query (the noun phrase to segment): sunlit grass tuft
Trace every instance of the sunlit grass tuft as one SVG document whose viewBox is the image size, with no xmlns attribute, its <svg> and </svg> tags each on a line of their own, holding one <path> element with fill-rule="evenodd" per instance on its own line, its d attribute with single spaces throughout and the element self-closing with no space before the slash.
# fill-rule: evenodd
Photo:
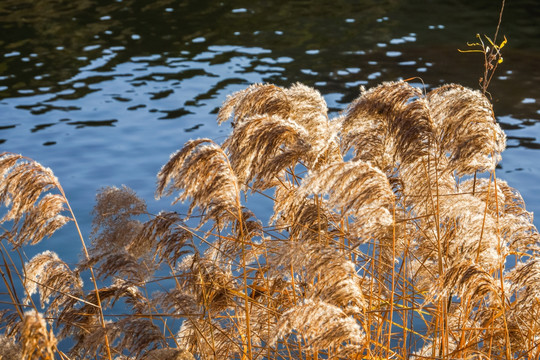
<svg viewBox="0 0 540 360">
<path fill-rule="evenodd" d="M 2 276 L 11 308 L 3 314 L 0 360 L 23 356 L 30 359 L 114 358 L 119 359 L 364 359 L 537 358 L 540 354 L 538 289 L 540 285 L 539 235 L 518 191 L 496 176 L 495 170 L 505 146 L 506 137 L 496 121 L 490 101 L 480 92 L 457 85 L 445 85 L 426 93 L 402 81 L 385 83 L 363 92 L 337 118 L 328 118 L 326 103 L 319 92 L 300 83 L 287 88 L 257 83 L 228 97 L 218 115 L 218 123 L 233 119 L 232 132 L 221 146 L 208 139 L 191 140 L 170 158 L 158 174 L 156 197 L 171 196 L 173 204 L 188 202 L 183 214 L 174 212 L 149 213 L 146 202 L 126 187 L 107 187 L 98 192 L 90 247 L 80 235 L 85 255 L 73 270 L 50 250 L 33 257 L 20 270 L 12 259 L 23 245 L 38 243 L 68 221 L 76 220 L 60 185 L 50 170 L 17 154 L 3 153 L 0 158 L 0 199 L 6 207 L 2 230 Z M 260 219 L 246 205 L 263 196 L 274 203 L 268 218 Z M 94 288 L 85 289 L 80 276 L 90 270 Z M 62 353 L 57 344 L 63 340 L 67 349 Z"/>
</svg>

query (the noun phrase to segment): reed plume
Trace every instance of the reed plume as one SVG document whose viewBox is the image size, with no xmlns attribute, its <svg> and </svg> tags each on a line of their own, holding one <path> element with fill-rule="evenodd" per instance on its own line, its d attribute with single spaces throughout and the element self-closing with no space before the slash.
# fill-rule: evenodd
<svg viewBox="0 0 540 360">
<path fill-rule="evenodd" d="M 20 341 L 22 345 L 22 359 L 34 359 L 53 360 L 57 342 L 52 329 L 48 329 L 46 322 L 42 315 L 35 311 L 26 312 L 20 330 Z"/>
<path fill-rule="evenodd" d="M 429 92 L 426 97 L 429 107 L 431 117 L 436 126 L 436 135 L 439 151 L 439 157 L 444 155 L 448 157 L 449 162 L 448 166 L 460 176 L 476 172 L 493 171 L 501 158 L 500 153 L 504 150 L 506 137 L 494 118 L 492 106 L 488 99 L 479 91 L 475 91 L 456 84 L 448 84 L 440 87 Z"/>
<path fill-rule="evenodd" d="M 283 176 L 285 170 L 301 162 L 310 169 L 340 158 L 337 139 L 337 129 L 328 119 L 326 104 L 320 93 L 302 84 L 295 84 L 289 89 L 278 88 L 273 85 L 264 85 L 256 84 L 243 91 L 238 92 L 227 98 L 218 116 L 218 122 L 222 123 L 234 113 L 234 127 L 232 133 L 222 146 L 228 151 L 231 164 L 241 183 L 247 184 L 254 180 L 253 188 L 265 189 L 274 186 L 277 179 Z"/>
<path fill-rule="evenodd" d="M 190 196 L 192 200 L 188 212 L 188 217 L 195 208 L 199 207 L 203 216 L 200 223 L 202 225 L 211 219 L 225 223 L 237 219 L 239 208 L 238 200 L 239 194 L 238 180 L 230 165 L 227 157 L 221 148 L 210 139 L 200 139 L 188 142 L 180 151 L 172 155 L 168 163 L 163 166 L 158 175 L 158 185 L 155 197 L 159 198 L 164 195 L 171 195 L 176 191 L 183 192 L 172 202 L 184 201 Z M 206 177 L 201 177 L 201 174 L 206 174 Z"/>
<path fill-rule="evenodd" d="M 16 360 L 21 358 L 21 350 L 19 345 L 15 343 L 13 339 L 4 335 L 0 335 L 0 360 Z"/>
<path fill-rule="evenodd" d="M 6 239 L 16 247 L 28 244 L 37 244 L 46 237 L 50 236 L 57 230 L 71 220 L 69 216 L 62 214 L 66 208 L 66 203 L 63 195 L 53 192 L 61 189 L 60 184 L 50 169 L 44 167 L 40 164 L 17 154 L 3 152 L 0 156 L 0 203 L 10 208 L 0 220 L 0 224 L 11 223 L 11 230 L 3 231 L 2 238 Z"/>
</svg>

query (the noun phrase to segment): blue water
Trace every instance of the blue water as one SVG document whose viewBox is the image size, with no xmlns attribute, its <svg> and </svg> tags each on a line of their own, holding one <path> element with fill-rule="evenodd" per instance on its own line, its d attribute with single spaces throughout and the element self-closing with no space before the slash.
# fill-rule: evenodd
<svg viewBox="0 0 540 360">
<path fill-rule="evenodd" d="M 85 236 L 91 232 L 91 214 L 96 191 L 104 186 L 125 184 L 135 190 L 155 212 L 169 207 L 168 199 L 157 202 L 153 199 L 156 174 L 172 153 L 192 138 L 209 137 L 221 143 L 229 131 L 229 125 L 217 126 L 215 120 L 217 110 L 227 95 L 256 82 L 272 82 L 284 87 L 299 81 L 316 88 L 323 94 L 334 116 L 358 95 L 359 86 L 374 86 L 381 82 L 416 77 L 413 83 L 431 88 L 444 83 L 460 83 L 477 89 L 483 65 L 482 54 L 464 54 L 457 51 L 476 39 L 476 33 L 494 34 L 501 4 L 496 1 L 408 1 L 386 0 L 264 1 L 136 1 L 1 0 L 0 8 L 0 150 L 22 153 L 53 169 L 65 189 Z M 540 4 L 532 0 L 511 0 L 506 5 L 498 42 L 506 35 L 508 43 L 503 50 L 504 59 L 490 87 L 498 119 L 508 136 L 508 145 L 497 175 L 520 190 L 530 210 L 540 214 L 540 164 L 539 160 L 540 139 Z M 67 261 L 76 263 L 81 247 L 73 226 L 69 225 L 56 236 L 27 251 L 29 255 L 46 248 L 54 249 Z M 267 203 L 249 204 L 264 217 L 269 211 Z"/>
</svg>

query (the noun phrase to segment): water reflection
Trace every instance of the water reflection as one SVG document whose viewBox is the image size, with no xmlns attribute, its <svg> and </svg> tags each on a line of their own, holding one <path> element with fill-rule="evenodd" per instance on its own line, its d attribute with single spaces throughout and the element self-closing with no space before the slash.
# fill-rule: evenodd
<svg viewBox="0 0 540 360">
<path fill-rule="evenodd" d="M 499 5 L 487 2 L 482 6 L 455 1 L 432 5 L 417 1 L 322 1 L 315 4 L 305 1 L 273 1 L 262 3 L 235 1 L 224 3 L 213 1 L 157 1 L 150 3 L 135 0 L 99 1 L 55 1 L 6 0 L 0 6 L 4 52 L 0 65 L 0 98 L 27 98 L 26 102 L 1 101 L 3 113 L 26 109 L 33 116 L 51 114 L 44 123 L 31 126 L 31 132 L 48 129 L 60 113 L 84 113 L 71 121 L 82 125 L 80 117 L 94 117 L 93 109 L 105 102 L 109 114 L 140 110 L 158 120 L 170 120 L 201 112 L 214 113 L 216 108 L 204 109 L 208 100 L 222 96 L 236 85 L 265 81 L 285 85 L 297 81 L 318 87 L 324 94 L 341 93 L 338 104 L 346 104 L 356 97 L 359 86 L 403 78 L 421 77 L 425 86 L 435 86 L 443 82 L 457 82 L 476 87 L 476 78 L 481 70 L 481 58 L 456 53 L 456 49 L 472 38 L 474 32 L 493 31 Z M 525 7 L 529 14 L 538 15 L 539 6 L 530 1 L 522 0 L 506 8 L 505 17 L 510 43 L 520 47 L 504 57 L 512 68 L 499 75 L 492 87 L 492 93 L 501 94 L 495 99 L 498 113 L 526 120 L 521 125 L 530 126 L 540 119 L 535 107 L 534 90 L 540 76 L 537 65 L 540 55 L 530 44 L 538 43 L 538 29 L 521 17 Z M 195 91 L 189 80 L 197 80 L 208 87 L 202 91 Z M 93 124 L 110 126 L 109 115 Z M 516 99 L 515 87 L 519 87 L 526 101 Z M 182 99 L 183 104 L 170 104 L 173 99 Z"/>
</svg>

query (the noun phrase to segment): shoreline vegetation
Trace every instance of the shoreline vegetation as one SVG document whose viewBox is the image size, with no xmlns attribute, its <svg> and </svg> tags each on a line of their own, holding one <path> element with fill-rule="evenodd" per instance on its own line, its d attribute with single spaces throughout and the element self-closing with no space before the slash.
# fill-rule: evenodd
<svg viewBox="0 0 540 360">
<path fill-rule="evenodd" d="M 232 131 L 221 146 L 210 139 L 191 140 L 171 156 L 158 175 L 156 197 L 172 197 L 172 203 L 188 202 L 186 214 L 169 211 L 151 214 L 145 202 L 127 187 L 106 187 L 97 194 L 90 245 L 77 228 L 83 251 L 82 260 L 72 269 L 52 251 L 44 251 L 20 266 L 21 248 L 42 241 L 68 222 L 78 222 L 53 171 L 19 154 L 3 153 L 0 157 L 0 201 L 5 207 L 1 224 L 1 276 L 11 303 L 0 315 L 0 359 L 77 359 L 82 358 L 141 359 L 537 359 L 540 355 L 539 293 L 540 283 L 539 234 L 519 192 L 495 175 L 507 138 L 495 120 L 492 105 L 483 93 L 452 83 L 427 92 L 400 81 L 383 83 L 361 93 L 338 117 L 329 119 L 326 102 L 317 90 L 298 83 L 286 88 L 259 83 L 228 96 L 217 116 L 218 123 L 232 122 Z M 246 206 L 264 198 L 274 206 L 270 219 L 260 219 Z M 91 278 L 91 286 L 83 286 L 82 277 Z M 178 330 L 169 326 L 176 320 L 182 323 Z"/>
</svg>

